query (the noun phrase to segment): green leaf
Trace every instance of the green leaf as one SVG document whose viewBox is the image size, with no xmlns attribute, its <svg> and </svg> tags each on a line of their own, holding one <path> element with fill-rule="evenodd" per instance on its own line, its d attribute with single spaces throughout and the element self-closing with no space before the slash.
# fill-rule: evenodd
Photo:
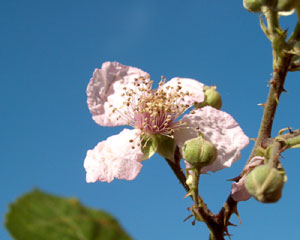
<svg viewBox="0 0 300 240">
<path fill-rule="evenodd" d="M 126 234 L 117 221 L 117 220 L 105 212 L 88 208 L 83 205 L 75 198 L 66 198 L 44 193 L 37 189 L 36 189 L 31 192 L 22 196 L 9 206 L 9 211 L 6 215 L 5 225 L 13 237 L 17 240 L 130 240 L 131 238 Z"/>
</svg>

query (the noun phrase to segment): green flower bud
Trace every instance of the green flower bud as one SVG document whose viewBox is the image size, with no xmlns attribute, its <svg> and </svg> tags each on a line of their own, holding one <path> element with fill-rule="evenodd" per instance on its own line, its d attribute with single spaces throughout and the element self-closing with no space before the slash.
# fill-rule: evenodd
<svg viewBox="0 0 300 240">
<path fill-rule="evenodd" d="M 244 8 L 251 12 L 261 12 L 261 9 L 262 5 L 261 0 L 243 0 L 243 4 Z"/>
<path fill-rule="evenodd" d="M 212 87 L 211 87 L 205 91 L 206 101 L 208 105 L 213 107 L 217 109 L 220 109 L 222 106 L 222 100 L 220 94 L 216 91 L 216 87 L 214 86 Z"/>
<path fill-rule="evenodd" d="M 222 106 L 222 100 L 220 94 L 217 92 L 216 87 L 217 86 L 210 86 L 212 87 L 206 86 L 204 88 L 205 100 L 202 102 L 195 105 L 196 108 L 201 108 L 205 106 L 211 106 L 217 109 L 220 109 Z"/>
<path fill-rule="evenodd" d="M 211 164 L 216 160 L 217 156 L 217 150 L 215 146 L 210 142 L 204 139 L 204 137 L 200 136 L 198 138 L 194 138 L 186 141 L 183 146 L 182 148 L 183 158 L 188 162 L 194 167 L 198 169 Z"/>
<path fill-rule="evenodd" d="M 248 192 L 253 195 L 255 199 L 261 202 L 267 203 L 271 203 L 275 202 L 279 200 L 281 196 L 283 185 L 283 177 L 278 170 L 267 165 L 261 165 L 252 170 L 248 175 L 245 181 L 245 186 Z"/>
</svg>

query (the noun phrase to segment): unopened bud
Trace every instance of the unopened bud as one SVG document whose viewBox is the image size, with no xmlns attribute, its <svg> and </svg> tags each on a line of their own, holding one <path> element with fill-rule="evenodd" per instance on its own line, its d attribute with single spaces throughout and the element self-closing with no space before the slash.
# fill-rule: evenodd
<svg viewBox="0 0 300 240">
<path fill-rule="evenodd" d="M 222 106 L 222 100 L 220 95 L 216 89 L 216 86 L 210 86 L 212 87 L 206 86 L 204 88 L 205 100 L 202 102 L 195 105 L 196 108 L 201 108 L 205 106 L 209 106 L 213 107 L 217 109 L 220 109 Z"/>
<path fill-rule="evenodd" d="M 204 139 L 204 137 L 200 136 L 198 138 L 194 138 L 186 141 L 183 146 L 182 148 L 183 158 L 194 167 L 198 169 L 211 164 L 216 160 L 217 156 L 217 150 L 215 146 L 210 142 Z"/>
<path fill-rule="evenodd" d="M 244 8 L 248 10 L 248 11 L 255 12 L 261 12 L 261 9 L 262 5 L 261 0 L 243 0 L 243 4 Z"/>
<path fill-rule="evenodd" d="M 252 170 L 248 175 L 245 182 L 245 186 L 248 192 L 253 195 L 256 200 L 266 203 L 270 203 L 277 202 L 281 197 L 283 185 L 283 177 L 278 170 L 267 165 L 261 165 Z"/>
</svg>

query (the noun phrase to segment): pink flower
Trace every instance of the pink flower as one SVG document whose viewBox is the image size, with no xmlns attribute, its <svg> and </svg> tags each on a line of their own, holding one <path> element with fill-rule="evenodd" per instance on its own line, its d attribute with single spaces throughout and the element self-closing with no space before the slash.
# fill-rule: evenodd
<svg viewBox="0 0 300 240">
<path fill-rule="evenodd" d="M 240 150 L 248 144 L 248 139 L 231 116 L 226 113 L 210 107 L 195 110 L 185 116 L 180 120 L 176 121 L 184 112 L 195 104 L 204 101 L 203 84 L 195 80 L 186 78 L 174 78 L 167 82 L 164 80 L 160 82 L 158 89 L 153 90 L 149 74 L 137 68 L 122 65 L 117 62 L 104 62 L 101 69 L 96 69 L 87 88 L 87 103 L 95 122 L 102 126 L 109 126 L 130 125 L 133 129 L 125 129 L 118 135 L 113 136 L 101 142 L 92 150 L 88 151 L 84 164 L 87 174 L 87 182 L 104 181 L 110 182 L 115 178 L 133 180 L 139 173 L 142 166 L 141 162 L 144 158 L 142 150 L 145 142 L 149 140 L 150 136 L 158 134 L 168 136 L 174 139 L 180 148 L 186 140 L 196 136 L 199 131 L 209 140 L 217 146 L 218 152 L 218 161 L 211 166 L 207 167 L 205 171 L 216 171 L 229 166 L 240 157 Z"/>
<path fill-rule="evenodd" d="M 236 201 L 246 201 L 250 199 L 252 197 L 251 196 L 248 192 L 245 187 L 245 181 L 247 176 L 256 166 L 264 164 L 264 157 L 257 156 L 253 158 L 249 161 L 249 162 L 245 167 L 243 171 L 243 175 L 241 179 L 237 182 L 233 182 L 232 185 L 232 189 L 231 194 L 232 198 Z"/>
<path fill-rule="evenodd" d="M 118 135 L 113 136 L 104 141 L 100 142 L 93 150 L 89 150 L 85 159 L 84 166 L 87 173 L 86 178 L 87 182 L 104 181 L 110 182 L 115 178 L 131 180 L 135 178 L 140 172 L 142 165 L 143 155 L 141 141 L 145 139 L 150 135 L 157 134 L 172 136 L 175 131 L 184 125 L 182 121 L 174 121 L 196 102 L 204 101 L 203 84 L 191 79 L 186 79 L 174 78 L 164 85 L 162 81 L 157 90 L 152 90 L 152 82 L 148 74 L 137 68 L 125 66 L 117 62 L 104 62 L 101 69 L 96 69 L 87 88 L 87 103 L 95 122 L 102 126 L 108 126 L 129 125 L 135 129 L 125 129 Z"/>
</svg>

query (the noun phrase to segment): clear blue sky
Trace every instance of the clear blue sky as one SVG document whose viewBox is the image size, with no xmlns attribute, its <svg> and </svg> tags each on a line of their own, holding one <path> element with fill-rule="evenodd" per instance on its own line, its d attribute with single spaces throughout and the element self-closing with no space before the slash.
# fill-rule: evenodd
<svg viewBox="0 0 300 240">
<path fill-rule="evenodd" d="M 255 137 L 262 114 L 262 108 L 256 105 L 265 101 L 268 89 L 267 84 L 272 70 L 271 46 L 259 28 L 258 15 L 243 10 L 242 1 L 180 0 L 95 0 L 83 1 L 77 0 L 27 1 L 0 0 L 0 151 L 1 155 L 0 194 L 0 218 L 1 224 L 9 203 L 35 186 L 54 194 L 77 197 L 86 205 L 107 210 L 119 219 L 123 227 L 137 240 L 170 239 L 174 240 L 191 239 L 207 239 L 207 230 L 204 225 L 191 226 L 190 222 L 183 223 L 183 219 L 189 214 L 187 209 L 192 202 L 183 198 L 185 193 L 162 158 L 156 156 L 145 162 L 141 174 L 133 181 L 115 180 L 110 184 L 104 183 L 86 184 L 83 163 L 86 151 L 113 134 L 117 134 L 122 128 L 106 128 L 98 126 L 92 119 L 87 107 L 85 90 L 95 68 L 99 68 L 104 61 L 118 61 L 124 64 L 138 67 L 151 74 L 153 80 L 159 81 L 161 74 L 169 79 L 176 76 L 194 78 L 208 85 L 216 84 L 223 99 L 223 109 L 233 115 L 248 136 Z M 231 227 L 232 239 L 297 239 L 300 234 L 299 182 L 300 150 L 296 149 L 284 153 L 283 163 L 289 179 L 284 188 L 283 198 L 276 204 L 264 205 L 253 200 L 238 205 L 242 220 L 241 226 L 235 216 L 231 219 L 239 227 Z M 200 191 L 209 207 L 214 211 L 219 210 L 230 190 L 230 183 L 224 180 L 237 176 L 251 151 L 252 144 L 243 151 L 243 158 L 231 168 L 202 178 L 200 184 Z M 274 126 L 274 133 L 285 127 L 300 128 L 300 77 L 299 73 L 290 73 L 286 83 L 287 94 L 282 95 Z M 295 16 L 283 19 L 285 25 L 292 29 L 295 22 Z M 0 240 L 11 239 L 8 233 L 0 226 Z"/>
</svg>

